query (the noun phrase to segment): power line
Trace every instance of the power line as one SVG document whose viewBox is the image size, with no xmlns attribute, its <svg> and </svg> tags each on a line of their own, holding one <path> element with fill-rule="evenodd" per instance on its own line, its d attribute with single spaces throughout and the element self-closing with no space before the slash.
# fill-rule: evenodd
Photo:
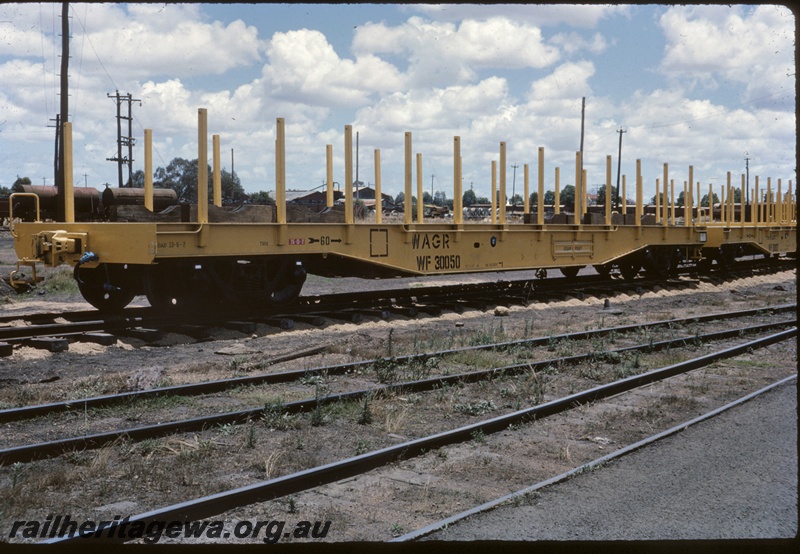
<svg viewBox="0 0 800 554">
<path fill-rule="evenodd" d="M 98 62 L 116 90 L 120 87 L 117 87 L 113 79 L 104 65 L 91 40 L 82 21 L 75 12 L 73 8 L 73 13 L 76 20 L 80 23 L 83 30 L 84 36 L 86 40 L 90 45 L 98 61 Z"/>
</svg>

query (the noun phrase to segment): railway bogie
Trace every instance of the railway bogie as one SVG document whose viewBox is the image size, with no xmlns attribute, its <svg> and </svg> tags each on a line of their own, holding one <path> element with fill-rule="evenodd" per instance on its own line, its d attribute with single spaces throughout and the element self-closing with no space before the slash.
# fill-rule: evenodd
<svg viewBox="0 0 800 554">
<path fill-rule="evenodd" d="M 232 304 L 259 304 L 272 308 L 286 305 L 297 299 L 308 272 L 327 276 L 390 277 L 526 270 L 533 270 L 538 278 L 555 269 L 570 278 L 589 265 L 601 275 L 632 280 L 642 273 L 664 279 L 691 265 L 699 272 L 731 268 L 742 255 L 755 254 L 771 257 L 796 254 L 796 199 L 789 184 L 786 194 L 768 195 L 763 202 L 734 208 L 730 201 L 714 214 L 692 203 L 691 193 L 676 220 L 676 205 L 667 202 L 646 213 L 642 203 L 642 178 L 637 173 L 637 202 L 632 213 L 614 214 L 609 206 L 586 210 L 586 188 L 576 189 L 576 210 L 584 216 L 564 215 L 545 219 L 542 205 L 526 208 L 523 220 L 509 221 L 504 210 L 492 211 L 489 221 L 464 223 L 460 179 L 456 178 L 453 195 L 456 200 L 452 221 L 416 222 L 409 202 L 405 205 L 402 223 L 383 223 L 379 212 L 374 222 L 355 222 L 351 190 L 345 196 L 345 207 L 339 222 L 293 222 L 286 216 L 283 123 L 279 118 L 276 145 L 276 205 L 268 220 L 241 222 L 215 211 L 211 219 L 206 187 L 200 186 L 198 203 L 190 221 L 182 217 L 180 222 L 153 217 L 140 223 L 78 221 L 69 213 L 63 222 L 19 222 L 11 225 L 20 266 L 72 264 L 81 292 L 92 305 L 103 311 L 118 311 L 137 295 L 145 294 L 152 306 L 165 310 L 192 310 Z M 406 197 L 411 197 L 410 133 L 406 134 Z M 456 177 L 460 170 L 459 141 L 455 140 L 454 162 Z M 352 148 L 352 128 L 345 127 L 345 148 Z M 206 165 L 199 164 L 199 183 L 207 183 Z M 609 155 L 605 197 L 611 197 Z M 199 110 L 199 127 L 205 129 L 205 110 Z M 500 197 L 506 197 L 505 184 L 501 173 Z M 539 198 L 545 194 L 540 170 Z M 332 191 L 333 179 L 328 167 L 328 187 Z M 729 180 L 726 198 L 733 199 Z M 667 183 L 666 163 L 662 183 Z"/>
</svg>

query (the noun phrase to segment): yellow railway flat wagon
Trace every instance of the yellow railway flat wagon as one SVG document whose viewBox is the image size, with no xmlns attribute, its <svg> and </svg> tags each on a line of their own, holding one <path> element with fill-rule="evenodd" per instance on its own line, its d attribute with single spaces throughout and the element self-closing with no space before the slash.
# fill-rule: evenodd
<svg viewBox="0 0 800 554">
<path fill-rule="evenodd" d="M 120 310 L 139 294 L 146 294 L 151 304 L 162 309 L 208 307 L 216 302 L 282 305 L 297 299 L 307 272 L 323 275 L 374 278 L 516 270 L 558 269 L 569 276 L 591 264 L 603 275 L 615 268 L 626 278 L 632 278 L 642 269 L 666 277 L 680 264 L 696 264 L 705 270 L 713 263 L 728 265 L 744 254 L 775 256 L 796 254 L 796 199 L 790 181 L 786 191 L 779 185 L 759 202 L 758 188 L 753 191 L 754 204 L 734 207 L 729 173 L 723 202 L 712 211 L 697 205 L 690 190 L 677 218 L 673 190 L 667 191 L 668 164 L 656 194 L 668 199 L 644 214 L 641 168 L 637 159 L 635 211 L 617 214 L 608 206 L 588 210 L 585 174 L 581 175 L 580 152 L 576 153 L 575 210 L 562 214 L 559 201 L 553 214 L 544 208 L 544 149 L 539 147 L 538 205 L 530 206 L 528 173 L 526 165 L 524 221 L 506 219 L 505 205 L 493 206 L 487 222 L 465 222 L 460 185 L 460 138 L 454 137 L 454 206 L 452 219 L 425 223 L 420 202 L 414 215 L 411 202 L 405 202 L 402 223 L 384 223 L 378 210 L 374 222 L 355 222 L 352 190 L 345 186 L 345 204 L 338 221 L 299 222 L 287 215 L 283 119 L 276 120 L 276 206 L 246 219 L 220 212 L 219 191 L 218 136 L 214 136 L 213 202 L 209 202 L 207 164 L 199 164 L 198 205 L 173 213 L 170 220 L 152 211 L 152 200 L 145 202 L 151 216 L 142 221 L 76 222 L 67 205 L 65 221 L 16 222 L 11 226 L 19 265 L 32 268 L 32 276 L 24 280 L 12 274 L 12 285 L 37 281 L 35 265 L 72 265 L 82 294 L 93 306 L 106 311 Z M 405 198 L 412 197 L 411 133 L 405 133 Z M 206 160 L 206 110 L 198 112 L 198 159 Z M 352 182 L 352 128 L 345 126 L 345 182 Z M 505 143 L 500 142 L 500 196 L 505 199 Z M 331 150 L 328 146 L 328 203 L 333 208 Z M 606 198 L 611 198 L 611 156 L 606 157 Z M 376 197 L 380 197 L 380 156 L 375 151 Z M 146 176 L 145 196 L 152 196 L 152 176 Z M 151 154 L 146 140 L 145 165 Z"/>
</svg>

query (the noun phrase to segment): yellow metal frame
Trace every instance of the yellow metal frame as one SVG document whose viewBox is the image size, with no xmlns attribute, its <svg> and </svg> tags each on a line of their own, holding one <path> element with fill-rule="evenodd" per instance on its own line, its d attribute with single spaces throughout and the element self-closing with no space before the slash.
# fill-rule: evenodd
<svg viewBox="0 0 800 554">
<path fill-rule="evenodd" d="M 418 197 L 421 189 L 422 154 L 417 155 L 414 169 L 411 133 L 405 133 L 404 224 L 384 225 L 379 215 L 374 223 L 354 223 L 352 185 L 353 161 L 352 126 L 345 126 L 345 214 L 343 223 L 288 223 L 286 210 L 285 121 L 280 117 L 276 123 L 276 223 L 208 223 L 207 111 L 199 108 L 198 117 L 198 198 L 197 221 L 188 223 L 75 223 L 70 211 L 65 222 L 38 222 L 31 223 L 18 223 L 11 228 L 20 265 L 33 266 L 38 262 L 52 267 L 64 263 L 75 265 L 86 251 L 98 255 L 100 263 L 149 265 L 165 259 L 240 256 L 291 256 L 308 259 L 333 257 L 353 260 L 383 268 L 386 273 L 423 275 L 607 264 L 643 248 L 666 246 L 683 249 L 694 259 L 702 257 L 702 250 L 730 244 L 748 245 L 765 254 L 796 252 L 796 203 L 790 180 L 785 197 L 780 179 L 774 195 L 769 179 L 763 203 L 758 196 L 759 181 L 756 177 L 750 223 L 745 223 L 743 210 L 736 218 L 730 179 L 722 193 L 727 202 L 720 203 L 720 218 L 714 218 L 713 189 L 709 187 L 710 206 L 706 217 L 700 207 L 698 181 L 695 195 L 693 165 L 688 167 L 689 180 L 684 183 L 685 201 L 683 222 L 675 223 L 674 181 L 668 181 L 668 164 L 663 165 L 663 184 L 657 183 L 655 223 L 644 221 L 642 162 L 636 159 L 634 222 L 617 226 L 611 210 L 611 156 L 606 156 L 606 207 L 596 220 L 587 207 L 586 174 L 579 151 L 575 156 L 575 216 L 568 224 L 549 224 L 544 217 L 544 148 L 538 147 L 537 187 L 539 195 L 535 220 L 529 210 L 529 167 L 525 165 L 525 210 L 527 223 L 510 225 L 506 218 L 505 203 L 492 210 L 491 223 L 463 224 L 461 202 L 461 138 L 454 137 L 453 149 L 455 210 L 453 223 L 425 223 L 418 211 L 416 223 L 412 216 L 412 186 L 415 168 Z M 219 203 L 219 136 L 213 135 L 214 202 Z M 506 185 L 506 142 L 500 142 L 499 192 L 504 200 Z M 333 202 L 332 146 L 326 147 L 328 205 Z M 560 175 L 558 167 L 555 173 L 556 214 L 560 214 Z M 497 162 L 492 160 L 492 204 L 496 203 Z M 380 184 L 380 153 L 375 150 L 375 181 Z M 150 162 L 152 135 L 146 133 L 146 161 Z M 66 177 L 64 186 L 68 197 L 72 198 L 72 177 Z M 625 179 L 622 175 L 623 212 L 627 214 Z M 65 146 L 70 145 L 71 127 L 65 126 Z M 67 150 L 65 167 L 71 167 L 71 150 Z M 358 271 L 358 264 L 352 264 L 353 275 Z"/>
</svg>

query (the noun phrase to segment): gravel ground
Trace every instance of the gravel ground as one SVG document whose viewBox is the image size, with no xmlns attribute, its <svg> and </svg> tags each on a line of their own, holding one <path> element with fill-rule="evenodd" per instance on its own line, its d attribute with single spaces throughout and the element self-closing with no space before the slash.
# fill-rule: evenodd
<svg viewBox="0 0 800 554">
<path fill-rule="evenodd" d="M 505 505 L 454 524 L 423 539 L 441 541 L 508 540 L 512 541 L 649 540 L 792 538 L 798 533 L 797 386 L 795 380 L 715 417 L 612 462 L 606 466 L 537 491 L 530 505 L 517 506 Z"/>
</svg>

